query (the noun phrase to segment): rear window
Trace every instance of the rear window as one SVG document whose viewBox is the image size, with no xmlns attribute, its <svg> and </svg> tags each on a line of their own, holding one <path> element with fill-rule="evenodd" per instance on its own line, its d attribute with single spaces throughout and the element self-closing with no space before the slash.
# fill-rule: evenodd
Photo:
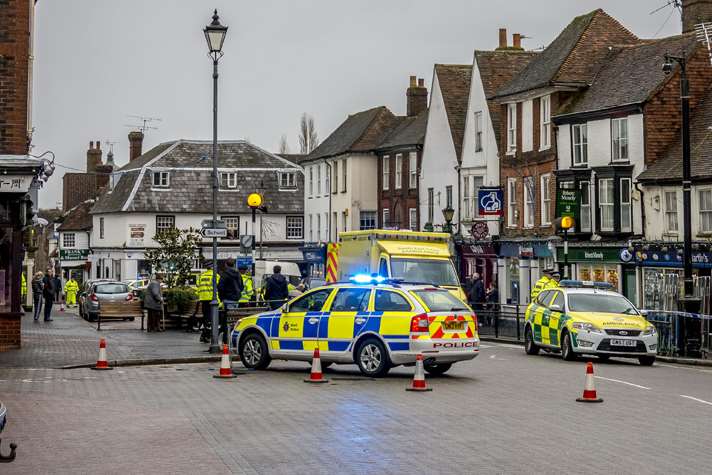
<svg viewBox="0 0 712 475">
<path fill-rule="evenodd" d="M 376 311 L 411 311 L 412 307 L 405 297 L 395 292 L 386 290 L 376 290 L 374 309 Z"/>
<path fill-rule="evenodd" d="M 118 284 L 110 283 L 108 284 L 101 284 L 97 285 L 95 289 L 95 293 L 102 294 L 115 294 L 128 293 L 128 286 L 124 284 Z"/>
<path fill-rule="evenodd" d="M 446 290 L 434 289 L 433 290 L 425 289 L 412 292 L 419 297 L 420 297 L 428 308 L 430 312 L 439 312 L 460 311 L 469 310 L 463 302 Z"/>
</svg>

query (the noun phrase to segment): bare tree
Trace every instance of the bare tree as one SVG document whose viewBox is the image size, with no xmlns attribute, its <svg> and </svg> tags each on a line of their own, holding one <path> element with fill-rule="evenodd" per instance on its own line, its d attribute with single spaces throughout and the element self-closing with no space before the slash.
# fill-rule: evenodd
<svg viewBox="0 0 712 475">
<path fill-rule="evenodd" d="M 299 141 L 301 154 L 309 154 L 318 146 L 319 142 L 317 133 L 315 127 L 313 117 L 305 113 L 302 114 L 300 122 Z"/>
<path fill-rule="evenodd" d="M 280 139 L 279 152 L 281 154 L 289 154 L 290 152 L 286 134 L 283 134 Z"/>
</svg>

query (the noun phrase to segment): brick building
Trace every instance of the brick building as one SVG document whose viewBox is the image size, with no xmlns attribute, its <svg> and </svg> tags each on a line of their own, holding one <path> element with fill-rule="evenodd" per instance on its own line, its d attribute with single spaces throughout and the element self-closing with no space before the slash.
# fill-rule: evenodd
<svg viewBox="0 0 712 475">
<path fill-rule="evenodd" d="M 102 191 L 106 189 L 112 172 L 114 167 L 113 162 L 113 152 L 109 153 L 106 164 L 103 163 L 102 158 L 101 142 L 99 140 L 90 142 L 86 160 L 86 172 L 70 173 L 65 173 L 63 177 L 63 195 L 62 206 L 64 211 L 70 210 L 90 199 L 96 199 Z M 131 152 L 134 146 L 131 140 L 132 131 L 129 135 Z M 140 147 L 138 150 L 140 156 Z"/>
</svg>

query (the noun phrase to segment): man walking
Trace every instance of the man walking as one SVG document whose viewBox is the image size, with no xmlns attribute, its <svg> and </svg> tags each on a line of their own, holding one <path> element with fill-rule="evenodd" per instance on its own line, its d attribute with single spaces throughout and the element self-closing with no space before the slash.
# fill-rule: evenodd
<svg viewBox="0 0 712 475">
<path fill-rule="evenodd" d="M 227 343 L 227 312 L 236 309 L 240 300 L 244 288 L 242 277 L 240 273 L 235 270 L 235 259 L 229 257 L 225 263 L 225 269 L 220 278 L 218 286 L 218 294 L 223 304 L 223 312 L 220 313 L 220 330 L 223 336 L 223 343 Z"/>
<path fill-rule="evenodd" d="M 254 297 L 254 284 L 253 279 L 250 273 L 248 266 L 244 265 L 240 265 L 239 268 L 243 284 L 243 290 L 239 302 L 239 307 L 244 307 L 248 306 Z"/>
<path fill-rule="evenodd" d="M 265 286 L 264 298 L 271 310 L 277 309 L 282 306 L 289 296 L 289 291 L 286 278 L 281 273 L 281 266 L 275 265 L 273 268 L 273 273 L 270 277 L 266 279 Z"/>
<path fill-rule="evenodd" d="M 38 321 L 41 314 L 42 307 L 43 293 L 43 282 L 44 274 L 40 271 L 34 275 L 32 282 L 33 310 L 34 321 Z"/>
<path fill-rule="evenodd" d="M 79 290 L 79 286 L 76 280 L 70 275 L 70 279 L 66 282 L 65 287 L 66 302 L 68 308 L 76 306 L 76 295 Z"/>
<path fill-rule="evenodd" d="M 211 306 L 210 304 L 213 298 L 212 285 L 213 274 L 211 261 L 206 261 L 203 265 L 208 269 L 199 275 L 197 284 L 198 288 L 198 298 L 202 307 L 203 323 L 203 331 L 200 340 L 204 342 L 210 341 L 210 334 L 208 330 L 211 324 Z M 219 273 L 216 277 L 216 285 L 219 285 L 220 279 Z"/>
<path fill-rule="evenodd" d="M 469 299 L 472 304 L 476 310 L 481 310 L 483 304 L 485 300 L 485 292 L 484 283 L 479 273 L 473 273 L 473 282 Z"/>
<path fill-rule="evenodd" d="M 61 311 L 64 311 L 63 303 L 62 298 L 62 285 L 60 276 L 55 274 L 54 277 L 54 292 L 55 290 L 54 301 L 56 303 L 60 303 L 61 305 Z"/>
<path fill-rule="evenodd" d="M 48 322 L 52 321 L 51 314 L 55 296 L 57 294 L 54 274 L 54 270 L 50 267 L 43 279 L 43 285 L 42 294 L 44 298 L 44 321 Z"/>
<path fill-rule="evenodd" d="M 144 299 L 144 305 L 148 312 L 147 332 L 155 332 L 161 330 L 159 322 L 160 322 L 163 312 L 163 299 L 161 287 L 162 280 L 162 276 L 156 275 L 146 288 Z"/>
</svg>

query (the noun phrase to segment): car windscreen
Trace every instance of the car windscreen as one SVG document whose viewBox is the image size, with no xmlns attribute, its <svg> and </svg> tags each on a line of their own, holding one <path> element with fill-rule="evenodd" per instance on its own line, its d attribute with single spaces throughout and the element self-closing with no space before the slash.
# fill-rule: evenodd
<svg viewBox="0 0 712 475">
<path fill-rule="evenodd" d="M 439 285 L 459 286 L 458 279 L 453 266 L 450 260 L 418 259 L 396 258 L 391 258 L 391 277 L 403 279 L 405 282 L 424 283 Z"/>
<path fill-rule="evenodd" d="M 422 289 L 413 292 L 424 302 L 430 312 L 468 311 L 469 310 L 465 304 L 447 290 L 435 289 Z"/>
<path fill-rule="evenodd" d="M 128 286 L 124 284 L 112 283 L 106 284 L 100 284 L 95 287 L 95 293 L 100 294 L 115 294 L 128 293 Z"/>
<path fill-rule="evenodd" d="M 573 312 L 594 312 L 639 315 L 638 311 L 635 308 L 627 299 L 622 296 L 610 294 L 590 293 L 572 293 L 568 295 L 569 310 Z"/>
</svg>

